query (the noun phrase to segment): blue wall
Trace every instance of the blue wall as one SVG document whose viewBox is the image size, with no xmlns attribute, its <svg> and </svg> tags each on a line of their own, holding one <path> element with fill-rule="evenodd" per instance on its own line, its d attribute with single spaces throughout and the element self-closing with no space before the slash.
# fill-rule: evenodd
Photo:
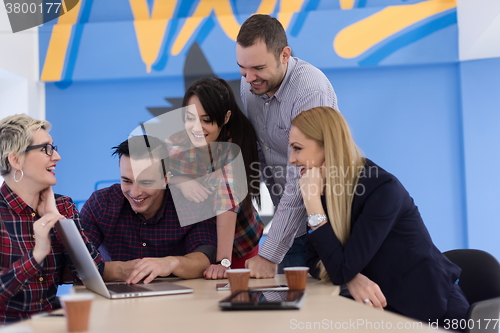
<svg viewBox="0 0 500 333">
<path fill-rule="evenodd" d="M 500 58 L 481 60 L 469 61 L 460 63 L 462 102 L 464 125 L 464 141 L 466 189 L 467 198 L 466 202 L 468 227 L 468 241 L 471 248 L 483 249 L 492 253 L 500 259 L 500 247 L 499 243 L 500 227 L 500 209 L 498 189 L 500 188 L 500 178 L 497 173 L 500 163 Z"/>
<path fill-rule="evenodd" d="M 412 0 L 359 1 L 349 10 L 340 10 L 334 1 L 304 0 L 299 12 L 294 13 L 286 28 L 294 55 L 312 63 L 324 71 L 336 89 L 340 109 L 350 123 L 357 142 L 366 155 L 399 178 L 413 197 L 437 246 L 443 251 L 455 248 L 472 247 L 485 249 L 500 258 L 495 217 L 499 215 L 495 192 L 499 180 L 495 173 L 499 135 L 500 117 L 494 108 L 500 103 L 500 63 L 499 59 L 465 62 L 458 61 L 458 31 L 455 8 L 431 14 L 419 22 L 411 24 L 352 58 L 342 57 L 332 43 L 345 29 L 380 14 L 390 5 L 406 11 L 427 1 Z M 175 107 L 185 88 L 185 74 L 195 67 L 203 67 L 201 74 L 214 73 L 236 84 L 240 77 L 234 53 L 234 41 L 220 24 L 219 18 L 213 11 L 205 18 L 177 55 L 171 49 L 181 32 L 188 16 L 192 15 L 200 1 L 196 0 L 176 1 L 177 8 L 164 33 L 164 41 L 150 73 L 146 72 L 135 33 L 132 13 L 127 1 L 117 1 L 118 11 L 102 13 L 107 6 L 99 6 L 102 0 L 82 1 L 82 9 L 77 25 L 73 26 L 63 69 L 59 78 L 46 83 L 46 117 L 54 125 L 52 133 L 63 158 L 56 170 L 58 181 L 55 191 L 71 196 L 75 201 L 84 201 L 90 196 L 97 182 L 119 178 L 118 161 L 111 157 L 111 148 L 125 139 L 140 123 L 150 120 L 154 112 L 147 109 Z M 48 52 L 51 40 L 58 37 L 53 32 L 55 21 L 42 27 L 40 37 L 40 62 L 42 70 L 50 67 Z M 232 0 L 231 4 L 235 21 L 240 25 L 265 0 L 240 1 Z M 282 1 L 277 1 L 272 15 L 279 15 Z M 194 62 L 188 58 L 193 50 L 197 51 Z M 353 44 L 363 39 L 353 36 Z"/>
</svg>

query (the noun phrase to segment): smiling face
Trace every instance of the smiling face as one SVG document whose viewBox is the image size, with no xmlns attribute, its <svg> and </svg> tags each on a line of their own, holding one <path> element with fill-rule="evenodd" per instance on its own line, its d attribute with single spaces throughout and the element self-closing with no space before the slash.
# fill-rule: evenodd
<svg viewBox="0 0 500 333">
<path fill-rule="evenodd" d="M 205 111 L 199 99 L 196 95 L 192 95 L 189 99 L 185 115 L 185 129 L 192 143 L 196 147 L 202 147 L 213 142 L 216 142 L 221 131 L 216 122 L 211 119 Z M 229 110 L 226 114 L 226 119 L 225 124 L 229 120 L 230 112 Z"/>
<path fill-rule="evenodd" d="M 324 148 L 321 146 L 314 140 L 307 138 L 296 126 L 292 126 L 290 132 L 289 139 L 291 150 L 289 161 L 291 164 L 295 164 L 300 169 L 300 174 L 303 175 L 306 171 L 306 169 L 310 169 L 314 167 L 321 167 L 325 161 L 325 155 Z"/>
<path fill-rule="evenodd" d="M 34 191 L 38 192 L 48 187 L 56 184 L 55 170 L 56 164 L 61 158 L 58 152 L 54 150 L 52 156 L 48 156 L 45 151 L 45 147 L 34 149 L 26 152 L 22 168 L 24 175 L 22 179 L 24 186 L 32 188 Z M 52 138 L 46 130 L 41 129 L 34 132 L 33 139 L 31 146 L 45 144 L 49 143 L 53 144 Z"/>
<path fill-rule="evenodd" d="M 277 60 L 274 54 L 267 49 L 265 42 L 259 39 L 252 45 L 248 47 L 244 47 L 237 43 L 236 46 L 236 56 L 241 75 L 246 78 L 246 82 L 251 84 L 251 92 L 257 95 L 267 94 L 269 98 L 278 90 L 286 73 L 288 61 L 292 50 L 288 46 L 284 48 L 280 55 L 279 60 Z"/>
<path fill-rule="evenodd" d="M 150 159 L 131 160 L 129 156 L 122 155 L 120 161 L 121 185 L 121 189 L 125 197 L 129 202 L 134 212 L 142 214 L 147 219 L 152 218 L 162 206 L 165 190 L 167 182 L 167 178 L 162 175 L 159 165 L 155 164 L 151 166 Z M 138 175 L 136 179 L 134 174 Z"/>
</svg>

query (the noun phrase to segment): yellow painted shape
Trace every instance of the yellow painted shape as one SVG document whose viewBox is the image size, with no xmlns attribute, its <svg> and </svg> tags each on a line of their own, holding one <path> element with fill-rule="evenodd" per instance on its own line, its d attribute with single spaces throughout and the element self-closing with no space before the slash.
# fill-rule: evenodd
<svg viewBox="0 0 500 333">
<path fill-rule="evenodd" d="M 275 7 L 276 7 L 277 1 L 278 0 L 262 0 L 260 5 L 258 9 L 257 10 L 256 14 L 266 14 L 268 15 L 273 12 Z M 292 1 L 294 0 L 289 0 Z"/>
<path fill-rule="evenodd" d="M 456 0 L 431 0 L 411 5 L 390 6 L 370 16 L 343 29 L 338 33 L 333 42 L 333 47 L 335 51 L 340 57 L 347 58 L 353 58 L 358 56 L 365 52 L 370 48 L 400 31 L 414 24 L 427 18 L 453 8 L 456 7 Z"/>
<path fill-rule="evenodd" d="M 162 43 L 165 35 L 168 22 L 172 17 L 176 6 L 177 0 L 155 0 L 151 14 L 150 16 L 148 5 L 146 0 L 129 0 L 132 12 L 134 16 L 134 27 L 141 57 L 146 66 L 146 72 L 150 74 L 152 65 L 156 60 L 159 54 Z"/>
<path fill-rule="evenodd" d="M 51 37 L 47 51 L 45 62 L 43 66 L 41 77 L 41 81 L 60 81 L 61 79 L 69 43 L 71 36 L 73 25 L 76 24 L 80 11 L 80 5 L 82 0 L 80 0 L 73 9 L 58 18 L 58 22 L 53 26 Z"/>
<path fill-rule="evenodd" d="M 280 11 L 278 14 L 278 19 L 281 23 L 283 26 L 286 31 L 288 27 L 293 16 L 293 14 L 300 11 L 305 0 L 289 0 L 285 1 L 281 1 Z"/>
<path fill-rule="evenodd" d="M 183 26 L 172 47 L 171 51 L 172 55 L 178 55 L 185 46 L 187 42 L 204 19 L 209 16 L 213 10 L 222 29 L 229 38 L 235 41 L 240 28 L 240 26 L 235 17 L 229 0 L 201 0 L 192 17 L 187 18 Z M 299 12 L 305 0 L 283 0 L 281 3 L 280 12 L 278 18 L 286 30 L 290 22 L 294 12 Z M 277 0 L 262 0 L 256 12 L 260 14 L 269 14 L 273 12 L 277 4 Z"/>
<path fill-rule="evenodd" d="M 349 9 L 353 9 L 354 7 L 355 0 L 339 0 L 340 2 L 340 8 L 343 10 Z"/>
<path fill-rule="evenodd" d="M 171 53 L 174 55 L 178 55 L 194 32 L 205 18 L 208 17 L 213 10 L 222 28 L 229 37 L 235 40 L 235 39 L 240 27 L 234 16 L 229 0 L 220 0 L 216 1 L 212 0 L 201 0 L 198 5 L 192 17 L 187 18 L 183 26 L 172 47 Z"/>
</svg>

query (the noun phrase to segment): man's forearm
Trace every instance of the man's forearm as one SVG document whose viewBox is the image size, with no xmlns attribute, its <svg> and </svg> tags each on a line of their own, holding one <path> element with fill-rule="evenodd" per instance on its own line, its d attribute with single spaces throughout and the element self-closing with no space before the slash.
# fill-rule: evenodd
<svg viewBox="0 0 500 333">
<path fill-rule="evenodd" d="M 130 261 L 111 261 L 105 262 L 103 277 L 104 281 L 125 281 L 132 270 L 134 265 L 137 260 L 132 260 Z"/>
<path fill-rule="evenodd" d="M 204 253 L 200 252 L 192 252 L 184 256 L 170 257 L 175 259 L 178 261 L 172 273 L 177 276 L 185 279 L 198 278 L 203 276 L 203 272 L 210 266 L 210 262 L 208 258 Z"/>
</svg>

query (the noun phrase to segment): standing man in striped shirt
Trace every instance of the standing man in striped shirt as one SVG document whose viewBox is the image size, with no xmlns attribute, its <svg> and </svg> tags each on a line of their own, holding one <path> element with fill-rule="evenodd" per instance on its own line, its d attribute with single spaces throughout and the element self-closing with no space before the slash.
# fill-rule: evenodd
<svg viewBox="0 0 500 333">
<path fill-rule="evenodd" d="M 306 62 L 291 56 L 291 49 L 288 45 L 286 34 L 282 25 L 278 20 L 268 15 L 253 15 L 244 22 L 237 37 L 236 46 L 236 56 L 242 78 L 240 91 L 245 113 L 252 123 L 256 131 L 260 148 L 260 170 L 268 188 L 275 208 L 271 229 L 258 255 L 246 261 L 246 266 L 251 269 L 251 277 L 268 278 L 275 276 L 279 263 L 279 274 L 285 266 L 306 266 L 305 241 L 307 218 L 298 184 L 299 174 L 297 168 L 288 163 L 289 150 L 288 139 L 292 119 L 301 112 L 319 106 L 328 106 L 338 109 L 335 92 L 327 77 L 317 68 Z"/>
</svg>

